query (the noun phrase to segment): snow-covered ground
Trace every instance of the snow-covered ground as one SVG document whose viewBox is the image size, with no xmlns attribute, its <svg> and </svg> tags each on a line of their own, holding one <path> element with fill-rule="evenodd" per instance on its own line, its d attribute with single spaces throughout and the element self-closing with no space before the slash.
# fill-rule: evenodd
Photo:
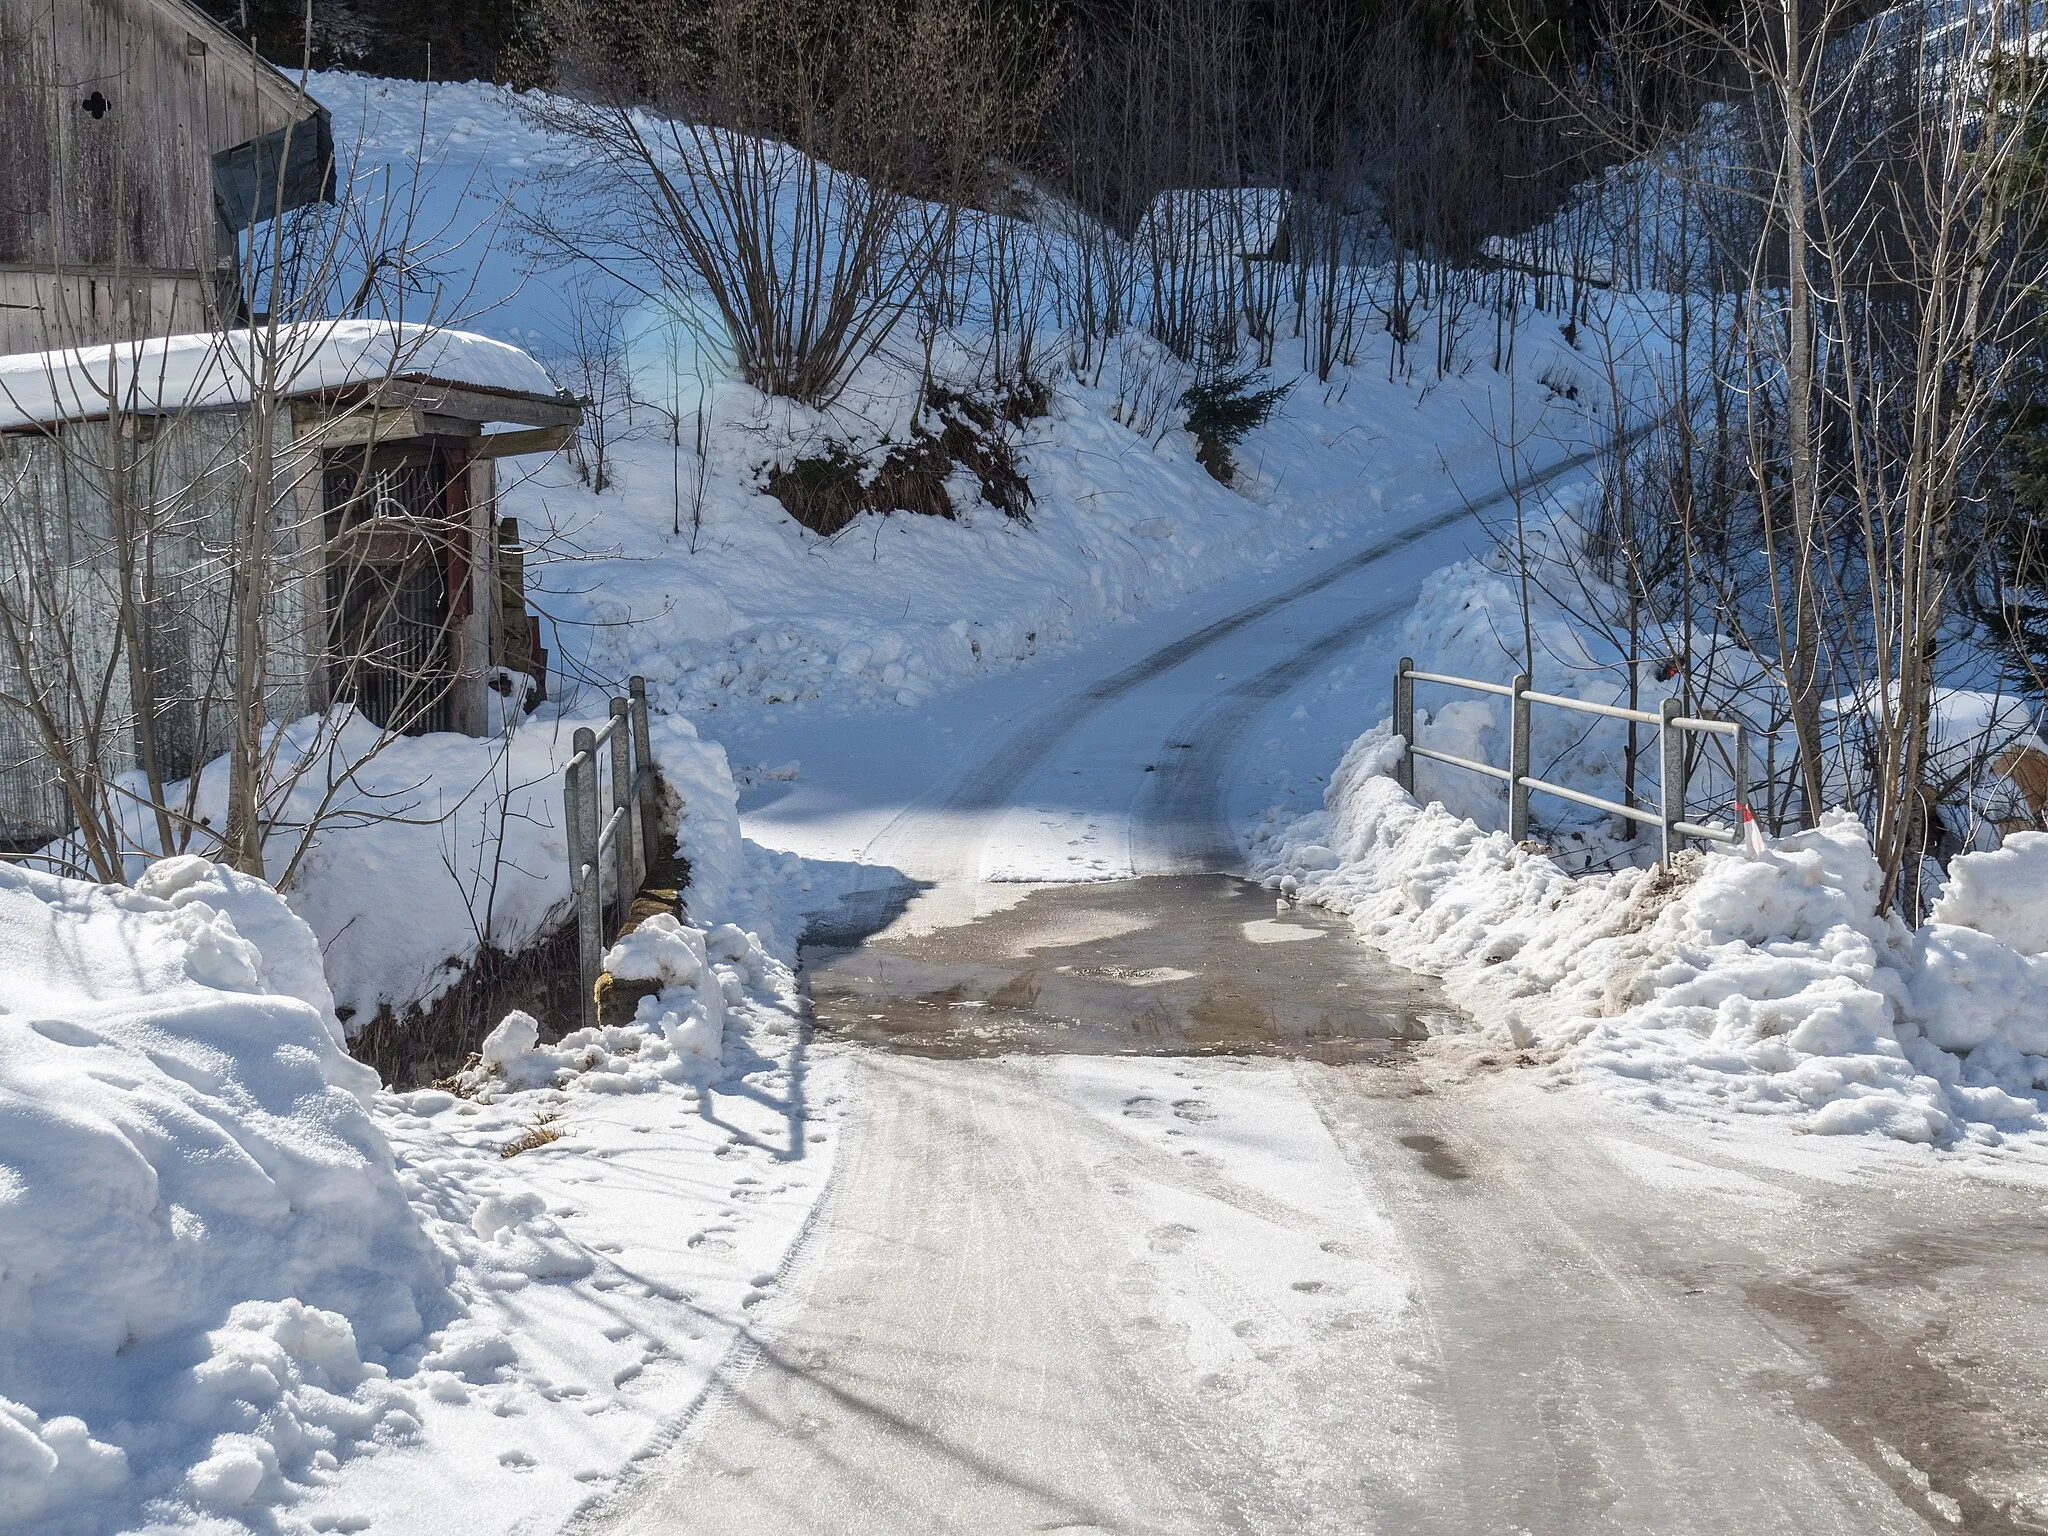
<svg viewBox="0 0 2048 1536">
<path fill-rule="evenodd" d="M 0 869 L 0 1345 L 0 1524 L 79 1534 L 129 1530 L 551 1529 L 663 1445 L 768 1294 L 831 1167 L 838 1075 L 806 1060 L 792 975 L 739 932 L 673 927 L 645 970 L 661 987 L 634 1023 L 524 1051 L 515 1018 L 464 1091 L 390 1094 L 345 1053 L 314 934 L 266 885 L 190 857 L 158 862 L 129 890 Z"/>
<path fill-rule="evenodd" d="M 1130 379 L 1055 377 L 1050 412 L 1018 429 L 1032 516 L 1014 522 L 960 484 L 957 519 L 866 514 L 831 540 L 803 532 L 760 487 L 763 464 L 836 436 L 876 443 L 912 409 L 901 368 L 878 361 L 830 416 L 789 410 L 730 382 L 712 391 L 712 446 L 701 472 L 647 414 L 621 416 L 610 490 L 597 494 L 562 460 L 511 487 L 569 697 L 502 740 L 401 742 L 350 790 L 368 805 L 450 813 L 336 822 L 282 898 L 195 860 L 161 863 L 126 893 L 0 871 L 0 1518 L 57 1530 L 546 1530 L 617 1497 L 691 1425 L 733 1351 L 760 1355 L 756 1319 L 796 1314 L 779 1296 L 833 1168 L 852 1069 L 804 1040 L 792 960 L 803 921 L 851 892 L 900 900 L 912 879 L 1000 903 L 1032 881 L 1112 878 L 1185 859 L 1183 844 L 1287 794 L 1305 800 L 1383 695 L 1400 612 L 1423 575 L 1485 541 L 1459 504 L 1577 453 L 1605 424 L 1547 384 L 1581 367 L 1549 316 L 1524 312 L 1519 385 L 1478 366 L 1448 379 L 1390 378 L 1383 336 L 1326 387 L 1307 379 L 1238 452 L 1242 483 L 1219 485 L 1171 421 L 1140 433 L 1119 420 Z M 1259 872 L 1348 913 L 1398 960 L 1439 974 L 1490 1023 L 1452 1051 L 1510 1049 L 1654 1104 L 1896 1135 L 2021 1160 L 2041 1146 L 2044 1041 L 2027 999 L 2043 977 L 2026 895 L 2037 854 L 2025 846 L 1964 862 L 1934 928 L 1914 937 L 1868 919 L 1868 855 L 1838 826 L 1751 861 L 1709 857 L 1670 889 L 1635 871 L 1586 881 L 1391 787 L 1381 740 L 1367 733 L 1314 811 L 1270 816 L 1252 843 Z M 1178 1116 L 1170 1067 L 1073 1063 L 1054 1073 L 1079 1147 L 1114 1145 L 1156 1173 L 1194 1149 L 1200 1178 L 1161 1177 L 1127 1213 L 1147 1233 L 1136 1266 L 1188 1259 L 1130 1325 L 1167 1323 L 1224 1382 L 1272 1364 L 1233 1310 L 1289 1267 L 1289 1291 L 1262 1313 L 1284 1345 L 1359 1329 L 1389 1350 L 1419 1333 L 1381 1207 L 1340 1168 L 1327 1114 L 1281 1070 L 1209 1073 L 1214 1114 Z M 345 1021 L 435 997 L 484 942 L 523 944 L 562 912 L 558 770 L 572 726 L 631 671 L 653 684 L 660 762 L 680 796 L 690 924 L 657 924 L 615 959 L 658 987 L 633 1022 L 541 1046 L 532 1020 L 510 1017 L 456 1092 L 383 1093 L 341 1050 Z M 443 315 L 558 358 L 572 315 L 490 224 L 549 147 L 494 89 L 322 77 L 313 87 L 365 164 L 416 168 L 470 301 Z M 1256 1194 L 1309 1168 L 1314 1223 Z M 1288 1389 L 1259 1398 L 1259 1434 L 1283 1430 Z M 1494 439 L 1512 421 L 1524 447 L 1504 465 Z M 1165 369 L 1142 345 L 1120 366 Z"/>
<path fill-rule="evenodd" d="M 1392 777 L 1402 748 L 1385 719 L 1350 746 L 1317 806 L 1274 807 L 1250 833 L 1252 871 L 1288 894 L 1350 914 L 1360 933 L 1401 963 L 1442 978 L 1487 1029 L 1447 1050 L 1521 1052 L 1547 1065 L 1553 1078 L 1582 1081 L 1653 1104 L 1711 1114 L 1779 1115 L 1803 1131 L 1870 1132 L 2003 1158 L 2048 1158 L 2048 1025 L 2038 1004 L 2048 965 L 2037 895 L 2048 881 L 2048 835 L 2024 832 L 1955 859 L 1929 922 L 1916 930 L 1876 913 L 1881 880 L 1864 828 L 1845 811 L 1756 853 L 1737 848 L 1687 854 L 1670 874 L 1633 867 L 1578 876 L 1550 850 L 1508 841 L 1491 781 L 1446 766 L 1420 762 L 1413 798 Z M 1427 582 L 1401 637 L 1420 668 L 1501 682 L 1514 668 L 1521 634 L 1502 632 L 1513 603 L 1496 563 L 1473 559 Z M 1621 728 L 1538 710 L 1538 775 L 1615 798 L 1620 791 Z M 1552 602 L 1539 608 L 1539 688 L 1616 700 L 1617 684 L 1572 616 Z M 1419 710 L 1417 734 L 1438 748 L 1504 763 L 1502 721 L 1483 699 Z M 1693 814 L 1727 819 L 1727 777 L 1701 776 Z M 1558 844 L 1575 869 L 1586 863 L 1588 830 Z"/>
</svg>

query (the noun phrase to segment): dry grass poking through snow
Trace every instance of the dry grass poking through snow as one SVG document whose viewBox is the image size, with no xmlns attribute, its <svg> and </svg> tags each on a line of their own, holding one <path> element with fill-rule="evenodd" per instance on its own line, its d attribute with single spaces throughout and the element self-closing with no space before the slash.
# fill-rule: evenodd
<svg viewBox="0 0 2048 1536">
<path fill-rule="evenodd" d="M 565 1133 L 559 1126 L 561 1116 L 555 1112 L 547 1112 L 539 1116 L 531 1128 L 518 1138 L 504 1146 L 500 1152 L 501 1158 L 509 1159 L 519 1154 L 561 1140 Z"/>
</svg>

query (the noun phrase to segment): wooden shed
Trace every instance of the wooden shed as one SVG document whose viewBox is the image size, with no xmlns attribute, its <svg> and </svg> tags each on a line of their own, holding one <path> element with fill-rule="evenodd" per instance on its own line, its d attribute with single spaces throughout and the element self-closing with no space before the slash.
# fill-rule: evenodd
<svg viewBox="0 0 2048 1536">
<path fill-rule="evenodd" d="M 323 108 L 236 38 L 185 0 L 0 0 L 0 342 L 0 355 L 137 337 L 195 332 L 233 322 L 234 270 L 235 150 L 290 131 L 316 161 L 324 144 L 328 163 L 313 168 L 321 184 L 297 191 L 301 201 L 331 187 L 331 134 Z"/>
<path fill-rule="evenodd" d="M 276 724 L 344 703 L 390 733 L 488 732 L 495 709 L 539 696 L 547 675 L 535 617 L 527 611 L 516 527 L 497 516 L 497 460 L 560 447 L 581 409 L 518 347 L 471 334 L 367 319 L 305 321 L 277 332 L 214 332 L 0 358 L 0 841 L 32 847 L 68 829 L 49 735 L 99 730 L 83 749 L 104 775 L 133 771 L 145 726 L 162 780 L 179 779 L 224 750 L 234 633 L 227 591 L 240 572 L 261 564 L 265 718 Z M 276 395 L 283 402 L 266 417 L 256 401 Z M 247 508 L 259 507 L 253 548 Z"/>
</svg>

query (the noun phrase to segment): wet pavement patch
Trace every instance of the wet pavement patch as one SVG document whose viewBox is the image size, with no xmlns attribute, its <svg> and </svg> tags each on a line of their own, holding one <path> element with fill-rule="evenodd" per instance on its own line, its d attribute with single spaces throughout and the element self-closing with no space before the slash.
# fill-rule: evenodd
<svg viewBox="0 0 2048 1536">
<path fill-rule="evenodd" d="M 1186 876 L 1039 888 L 1005 911 L 933 933 L 834 943 L 831 932 L 815 930 L 804 952 L 814 1022 L 821 1032 L 918 1054 L 947 1057 L 1035 1053 L 1289 1056 L 1339 1063 L 1385 1057 L 1405 1043 L 1459 1025 L 1461 1016 L 1430 979 L 1406 972 L 1355 939 L 1344 920 L 1317 909 L 1286 907 L 1264 888 L 1227 876 Z"/>
<path fill-rule="evenodd" d="M 1400 1136 L 1398 1140 L 1403 1147 L 1416 1154 L 1425 1172 L 1447 1181 L 1461 1181 L 1470 1176 L 1463 1162 L 1442 1139 L 1433 1135 L 1419 1133 Z"/>
</svg>

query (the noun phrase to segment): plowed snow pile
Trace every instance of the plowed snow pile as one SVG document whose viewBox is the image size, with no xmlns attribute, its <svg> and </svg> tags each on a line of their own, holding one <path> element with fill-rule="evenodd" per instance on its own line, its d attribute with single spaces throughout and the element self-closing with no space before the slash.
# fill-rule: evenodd
<svg viewBox="0 0 2048 1536">
<path fill-rule="evenodd" d="M 1674 875 L 1638 870 L 1574 878 L 1552 861 L 1435 804 L 1419 807 L 1391 777 L 1400 747 L 1385 723 L 1357 739 L 1330 783 L 1322 810 L 1290 820 L 1275 815 L 1254 835 L 1252 865 L 1272 885 L 1351 916 L 1359 931 L 1401 963 L 1438 976 L 1486 1023 L 1488 1046 L 1654 1104 L 1786 1116 L 1813 1132 L 1879 1132 L 1914 1142 L 2006 1144 L 2015 1133 L 2048 1131 L 2048 952 L 2048 834 L 2016 834 L 2000 851 L 1959 856 L 1931 922 L 1917 932 L 1874 915 L 1880 873 L 1861 825 L 1844 812 L 1753 857 L 1739 852 L 1684 855 Z"/>
<path fill-rule="evenodd" d="M 57 1532 L 551 1529 L 614 1490 L 630 1468 L 667 1442 L 775 1288 L 830 1168 L 838 1073 L 806 1064 L 794 978 L 749 932 L 655 919 L 612 951 L 614 969 L 656 985 L 633 1020 L 539 1046 L 534 1021 L 516 1012 L 490 1037 L 468 1092 L 389 1093 L 344 1053 L 313 930 L 261 883 L 188 856 L 157 863 L 132 888 L 100 887 L 0 866 L 0 1528 Z"/>
<path fill-rule="evenodd" d="M 162 861 L 127 891 L 0 867 L 0 1364 L 0 1522 L 38 1522 L 54 1530 L 107 1531 L 139 1506 L 160 1519 L 275 1500 L 286 1482 L 314 1480 L 361 1444 L 405 1441 L 417 1428 L 408 1397 L 387 1381 L 381 1359 L 415 1339 L 444 1296 L 441 1266 L 401 1190 L 390 1148 L 368 1111 L 378 1080 L 344 1053 L 313 934 L 268 887 L 193 857 Z"/>
</svg>

